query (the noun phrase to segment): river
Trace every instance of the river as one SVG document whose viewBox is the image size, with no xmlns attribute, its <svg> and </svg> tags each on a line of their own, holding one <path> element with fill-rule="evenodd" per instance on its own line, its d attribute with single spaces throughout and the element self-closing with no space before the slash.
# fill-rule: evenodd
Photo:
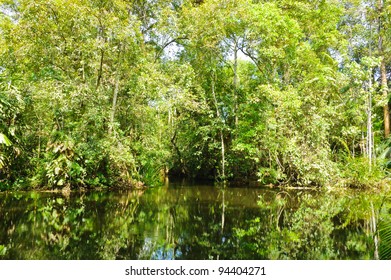
<svg viewBox="0 0 391 280">
<path fill-rule="evenodd" d="M 273 188 L 237 188 L 177 183 L 164 187 L 133 191 L 102 191 L 74 192 L 69 196 L 64 196 L 60 193 L 26 192 L 0 193 L 0 259 L 375 259 L 382 247 L 377 229 L 384 213 L 389 216 L 389 204 L 384 193 L 347 190 L 336 191 L 292 190 Z"/>
</svg>

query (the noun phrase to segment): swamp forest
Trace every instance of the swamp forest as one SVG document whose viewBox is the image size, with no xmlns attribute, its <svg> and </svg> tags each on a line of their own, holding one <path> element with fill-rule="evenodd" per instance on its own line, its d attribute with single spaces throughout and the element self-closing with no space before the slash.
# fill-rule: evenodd
<svg viewBox="0 0 391 280">
<path fill-rule="evenodd" d="M 0 0 L 0 259 L 391 259 L 391 139 L 390 135 L 391 37 L 391 0 L 33 0 Z"/>
</svg>

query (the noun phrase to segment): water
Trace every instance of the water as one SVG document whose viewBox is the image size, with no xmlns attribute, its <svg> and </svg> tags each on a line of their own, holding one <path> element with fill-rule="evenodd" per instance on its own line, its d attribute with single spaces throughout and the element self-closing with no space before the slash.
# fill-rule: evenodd
<svg viewBox="0 0 391 280">
<path fill-rule="evenodd" d="M 125 191 L 119 192 L 107 191 L 80 193 L 73 193 L 67 198 L 58 193 L 27 192 L 23 193 L 0 193 L 0 259 L 373 259 L 379 246 L 373 226 L 379 219 L 381 207 L 384 207 L 384 195 L 349 191 L 339 193 L 302 190 L 284 190 L 264 188 L 224 188 L 211 186 L 178 185 L 140 191 Z"/>
</svg>

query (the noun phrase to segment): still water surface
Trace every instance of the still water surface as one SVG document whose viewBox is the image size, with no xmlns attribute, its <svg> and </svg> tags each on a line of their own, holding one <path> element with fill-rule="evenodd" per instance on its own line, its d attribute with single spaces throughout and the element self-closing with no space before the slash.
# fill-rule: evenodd
<svg viewBox="0 0 391 280">
<path fill-rule="evenodd" d="M 380 207 L 384 201 L 384 195 L 380 194 L 372 195 L 352 191 L 339 193 L 302 190 L 287 190 L 263 188 L 226 188 L 211 186 L 174 184 L 166 187 L 137 191 L 72 193 L 68 198 L 60 194 L 31 192 L 19 193 L 0 193 L 0 259 L 373 259 L 376 248 L 372 226 Z"/>
</svg>

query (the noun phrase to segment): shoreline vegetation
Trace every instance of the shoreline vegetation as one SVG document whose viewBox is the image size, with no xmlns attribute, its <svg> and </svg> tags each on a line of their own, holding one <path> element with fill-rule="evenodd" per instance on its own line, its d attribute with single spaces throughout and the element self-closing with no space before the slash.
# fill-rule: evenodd
<svg viewBox="0 0 391 280">
<path fill-rule="evenodd" d="M 62 0 L 0 0 L 0 191 L 38 189 L 64 191 L 107 188 L 111 186 L 139 189 L 163 185 L 167 177 L 251 185 L 255 182 L 261 186 L 290 186 L 298 188 L 342 188 L 375 189 L 389 183 L 391 162 L 389 79 L 391 71 L 391 2 L 370 0 L 265 1 L 245 0 L 154 0 L 150 1 Z"/>
<path fill-rule="evenodd" d="M 348 184 L 341 184 L 333 186 L 322 187 L 316 186 L 299 186 L 292 184 L 286 184 L 274 185 L 272 184 L 262 185 L 258 182 L 251 182 L 247 184 L 228 182 L 202 181 L 190 181 L 186 179 L 174 181 L 173 185 L 177 185 L 179 183 L 187 185 L 197 185 L 201 184 L 207 186 L 221 188 L 238 188 L 261 189 L 274 189 L 283 191 L 286 190 L 292 190 L 325 191 L 335 193 L 352 191 L 356 190 L 364 192 L 375 193 L 382 193 L 386 196 L 391 193 L 391 184 L 390 179 L 387 178 L 380 181 L 373 182 L 369 185 L 362 185 L 359 187 Z M 72 193 L 76 194 L 77 193 L 81 194 L 93 191 L 144 191 L 150 188 L 154 189 L 155 188 L 169 187 L 172 183 L 167 180 L 165 184 L 159 184 L 154 187 L 147 186 L 141 183 L 136 186 L 132 185 L 124 186 L 116 186 L 86 187 L 75 187 L 67 186 L 60 188 L 43 187 L 31 188 L 14 188 L 2 189 L 0 193 L 16 193 L 20 192 L 25 193 L 31 192 L 46 193 L 61 194 L 65 197 L 69 197 Z"/>
</svg>

